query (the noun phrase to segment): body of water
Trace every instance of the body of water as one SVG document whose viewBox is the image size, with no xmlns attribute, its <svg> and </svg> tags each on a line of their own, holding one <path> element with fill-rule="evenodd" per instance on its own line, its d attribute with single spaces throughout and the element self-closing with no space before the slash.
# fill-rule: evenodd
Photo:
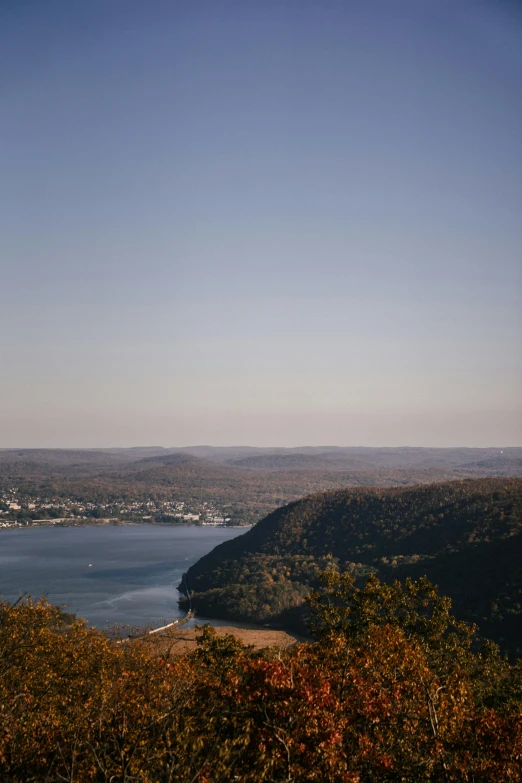
<svg viewBox="0 0 522 783">
<path fill-rule="evenodd" d="M 241 529 L 188 526 L 130 525 L 124 526 L 51 527 L 6 530 L 0 531 L 0 596 L 12 602 L 24 593 L 36 598 L 45 595 L 53 604 L 66 605 L 67 611 L 75 612 L 99 628 L 116 624 L 140 626 L 150 623 L 155 627 L 174 620 L 182 615 L 178 605 L 179 594 L 177 588 L 183 574 L 192 564 L 219 544 L 245 532 Z"/>
</svg>

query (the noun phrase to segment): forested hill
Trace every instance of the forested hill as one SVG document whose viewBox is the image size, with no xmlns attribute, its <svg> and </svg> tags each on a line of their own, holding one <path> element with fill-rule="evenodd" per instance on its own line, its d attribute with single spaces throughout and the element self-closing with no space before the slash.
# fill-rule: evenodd
<svg viewBox="0 0 522 783">
<path fill-rule="evenodd" d="M 194 595 L 195 607 L 203 614 L 267 623 L 295 624 L 300 614 L 299 609 L 319 570 L 335 567 L 363 576 L 373 569 L 385 580 L 425 575 L 453 599 L 456 612 L 463 618 L 477 622 L 483 631 L 511 650 L 522 649 L 522 479 L 488 479 L 461 481 L 402 488 L 364 488 L 318 493 L 277 510 L 265 518 L 248 533 L 221 545 L 199 561 L 187 572 L 187 582 Z"/>
</svg>

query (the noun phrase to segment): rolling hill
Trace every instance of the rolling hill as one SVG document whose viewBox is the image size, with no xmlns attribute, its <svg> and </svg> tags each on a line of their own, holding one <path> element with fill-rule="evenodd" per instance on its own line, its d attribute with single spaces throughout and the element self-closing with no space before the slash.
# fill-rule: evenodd
<svg viewBox="0 0 522 783">
<path fill-rule="evenodd" d="M 448 449 L 305 447 L 290 449 L 264 449 L 252 447 L 220 447 L 202 446 L 172 449 L 145 447 L 122 449 L 18 449 L 0 450 L 0 491 L 16 486 L 26 500 L 66 498 L 72 502 L 91 503 L 146 501 L 151 497 L 159 500 L 216 505 L 237 524 L 256 522 L 274 509 L 310 494 L 325 490 L 374 486 L 389 487 L 442 482 L 455 478 L 485 478 L 493 476 L 522 476 L 522 449 Z"/>
<path fill-rule="evenodd" d="M 522 649 L 522 479 L 489 479 L 452 482 L 400 488 L 363 488 L 320 493 L 278 509 L 260 522 L 248 533 L 219 546 L 188 570 L 186 577 L 196 609 L 205 615 L 300 627 L 304 595 L 315 582 L 318 571 L 336 567 L 361 577 L 373 570 L 384 580 L 425 575 L 453 599 L 456 613 L 464 619 L 477 622 L 482 629 L 512 652 Z"/>
</svg>

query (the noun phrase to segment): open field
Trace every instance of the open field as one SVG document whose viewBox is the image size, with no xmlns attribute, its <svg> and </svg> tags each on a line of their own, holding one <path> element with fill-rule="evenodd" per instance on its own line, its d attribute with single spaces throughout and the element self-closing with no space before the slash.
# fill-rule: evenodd
<svg viewBox="0 0 522 783">
<path fill-rule="evenodd" d="M 213 628 L 219 637 L 231 635 L 240 641 L 243 645 L 252 646 L 257 650 L 272 647 L 285 649 L 300 641 L 301 637 L 296 634 L 276 630 L 251 627 L 220 626 Z M 137 640 L 133 644 L 143 645 L 158 655 L 164 655 L 168 654 L 173 657 L 180 657 L 194 651 L 197 646 L 196 640 L 198 629 L 182 627 L 168 629 L 163 632 Z"/>
</svg>

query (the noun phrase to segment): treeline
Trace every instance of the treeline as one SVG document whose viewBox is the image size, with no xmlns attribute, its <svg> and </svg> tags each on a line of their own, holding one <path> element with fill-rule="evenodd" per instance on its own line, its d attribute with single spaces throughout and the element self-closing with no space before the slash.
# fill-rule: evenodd
<svg viewBox="0 0 522 783">
<path fill-rule="evenodd" d="M 478 623 L 481 630 L 514 654 L 519 654 L 522 647 L 522 479 L 484 479 L 409 487 L 353 489 L 320 493 L 277 510 L 258 523 L 249 533 L 222 544 L 189 569 L 186 577 L 196 608 L 208 616 L 231 617 L 298 628 L 303 621 L 303 615 L 295 610 L 329 560 L 328 568 L 361 576 L 374 572 L 387 581 L 425 575 L 453 599 L 457 614 L 464 619 Z"/>
<path fill-rule="evenodd" d="M 299 644 L 290 649 L 255 652 L 231 637 L 217 637 L 208 626 L 201 631 L 198 651 L 180 660 L 169 654 L 158 655 L 142 642 L 123 645 L 78 621 L 66 624 L 59 610 L 44 601 L 0 605 L 0 779 L 13 783 L 39 783 L 45 781 L 136 783 L 214 783 L 237 780 L 247 783 L 283 781 L 327 783 L 384 783 L 521 781 L 522 747 L 522 665 L 506 661 L 492 642 L 478 647 L 474 629 L 452 618 L 448 603 L 428 582 L 383 585 L 372 576 L 361 590 L 350 576 L 328 572 L 308 603 L 316 642 Z"/>
</svg>

